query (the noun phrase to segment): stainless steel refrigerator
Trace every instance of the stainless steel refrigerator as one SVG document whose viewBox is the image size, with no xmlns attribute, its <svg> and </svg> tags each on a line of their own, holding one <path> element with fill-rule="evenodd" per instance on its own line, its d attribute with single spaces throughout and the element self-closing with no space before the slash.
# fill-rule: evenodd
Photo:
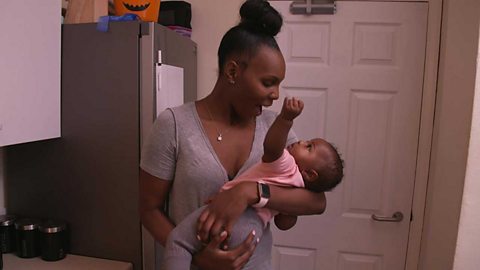
<svg viewBox="0 0 480 270">
<path fill-rule="evenodd" d="M 151 255 L 146 254 L 146 259 L 142 260 L 142 249 L 148 249 L 143 253 L 151 253 L 147 237 L 142 241 L 142 230 L 138 210 L 138 182 L 141 142 L 148 132 L 156 114 L 156 95 L 158 91 L 158 63 L 179 67 L 183 74 L 184 102 L 196 100 L 196 46 L 194 42 L 158 24 L 133 21 L 110 23 L 108 32 L 96 31 L 96 24 L 76 24 L 64 25 L 62 31 L 62 71 L 61 112 L 62 138 L 7 147 L 5 165 L 6 180 L 5 187 L 7 213 L 27 217 L 63 219 L 68 222 L 70 234 L 70 253 L 75 254 L 131 262 L 135 269 L 152 268 Z"/>
</svg>

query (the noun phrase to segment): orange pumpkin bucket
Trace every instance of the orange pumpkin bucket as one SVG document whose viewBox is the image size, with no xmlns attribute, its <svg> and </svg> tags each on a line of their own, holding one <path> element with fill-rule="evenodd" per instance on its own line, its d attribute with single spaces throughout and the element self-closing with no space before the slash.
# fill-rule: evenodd
<svg viewBox="0 0 480 270">
<path fill-rule="evenodd" d="M 115 10 L 117 16 L 121 16 L 127 13 L 137 14 L 143 21 L 156 22 L 158 21 L 159 9 L 161 0 L 114 0 L 114 4 Z"/>
</svg>

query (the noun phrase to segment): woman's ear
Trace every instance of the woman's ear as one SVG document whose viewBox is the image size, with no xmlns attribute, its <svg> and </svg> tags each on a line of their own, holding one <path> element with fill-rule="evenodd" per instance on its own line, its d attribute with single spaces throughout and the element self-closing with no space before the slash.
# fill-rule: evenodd
<svg viewBox="0 0 480 270">
<path fill-rule="evenodd" d="M 236 61 L 232 60 L 231 60 L 227 62 L 224 71 L 224 73 L 229 83 L 234 84 L 235 84 L 237 78 L 239 74 L 240 68 L 240 67 Z"/>
<path fill-rule="evenodd" d="M 304 180 L 311 182 L 316 180 L 318 176 L 318 173 L 313 169 L 304 169 L 306 170 L 302 170 L 301 173 Z"/>
</svg>

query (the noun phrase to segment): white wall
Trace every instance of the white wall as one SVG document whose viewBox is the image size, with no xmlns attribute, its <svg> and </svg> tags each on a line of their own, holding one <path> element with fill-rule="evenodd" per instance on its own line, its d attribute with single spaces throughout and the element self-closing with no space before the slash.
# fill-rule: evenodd
<svg viewBox="0 0 480 270">
<path fill-rule="evenodd" d="M 472 120 L 472 124 L 466 174 L 461 213 L 454 264 L 454 270 L 476 270 L 480 264 L 480 256 L 477 255 L 480 248 L 480 186 L 480 97 L 480 45 L 479 47 L 477 63 L 474 104 Z"/>
<path fill-rule="evenodd" d="M 244 1 L 242 0 L 230 0 L 226 1 L 212 0 L 188 0 L 192 8 L 192 38 L 197 44 L 197 62 L 198 70 L 197 74 L 198 82 L 197 81 L 198 88 L 197 92 L 198 98 L 202 98 L 211 92 L 216 81 L 218 72 L 217 63 L 217 52 L 219 44 L 225 32 L 239 22 L 239 8 Z"/>
<path fill-rule="evenodd" d="M 439 67 L 434 126 L 428 185 L 419 263 L 419 269 L 433 270 L 451 270 L 453 266 L 458 233 L 459 218 L 461 210 L 471 126 L 472 113 L 475 84 L 478 48 L 478 24 L 480 16 L 480 0 L 443 0 L 443 8 L 440 53 Z"/>
</svg>

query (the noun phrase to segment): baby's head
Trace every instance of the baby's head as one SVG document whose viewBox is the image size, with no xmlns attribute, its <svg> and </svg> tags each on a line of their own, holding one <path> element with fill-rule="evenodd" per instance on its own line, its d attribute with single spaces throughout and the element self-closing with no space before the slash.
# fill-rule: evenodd
<svg viewBox="0 0 480 270">
<path fill-rule="evenodd" d="M 323 139 L 316 138 L 309 141 L 301 141 L 287 146 L 287 149 L 294 158 L 303 177 L 304 182 L 307 189 L 317 192 L 321 192 L 330 191 L 340 183 L 343 177 L 343 161 L 340 157 L 335 147 Z"/>
</svg>

